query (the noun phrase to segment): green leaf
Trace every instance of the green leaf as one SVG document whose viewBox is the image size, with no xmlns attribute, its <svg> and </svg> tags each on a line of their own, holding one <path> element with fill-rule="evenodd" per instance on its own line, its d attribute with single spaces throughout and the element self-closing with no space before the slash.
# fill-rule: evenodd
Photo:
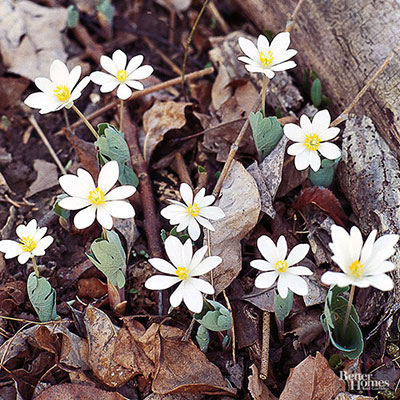
<svg viewBox="0 0 400 400">
<path fill-rule="evenodd" d="M 170 231 L 170 235 L 174 236 L 179 238 L 183 244 L 184 244 L 189 237 L 189 235 L 185 233 L 183 233 L 177 232 L 177 226 L 176 226 Z"/>
<path fill-rule="evenodd" d="M 136 187 L 138 184 L 138 179 L 130 165 L 130 154 L 128 146 L 124 138 L 124 134 L 116 129 L 110 124 L 99 124 L 98 127 L 99 138 L 95 143 L 96 148 L 97 146 L 99 152 L 98 155 L 101 166 L 109 161 L 114 160 L 118 162 L 120 171 L 119 178 L 119 182 L 123 185 L 132 185 Z"/>
<path fill-rule="evenodd" d="M 209 330 L 214 331 L 223 331 L 228 330 L 232 328 L 232 318 L 228 309 L 221 304 L 215 301 L 208 300 L 204 300 L 203 307 L 202 311 L 199 313 L 195 313 L 193 317 L 195 320 Z"/>
<path fill-rule="evenodd" d="M 122 288 L 125 284 L 126 260 L 126 255 L 124 250 L 122 247 L 121 242 L 117 233 L 113 231 L 106 231 L 107 235 L 107 238 L 101 238 L 95 239 L 90 248 L 90 253 L 86 254 L 90 260 L 110 281 L 113 285 Z"/>
<path fill-rule="evenodd" d="M 315 173 L 310 167 L 308 178 L 313 184 L 314 186 L 318 186 L 329 187 L 333 181 L 336 165 L 342 157 L 337 158 L 339 159 L 333 160 L 323 159 L 321 163 L 321 168 Z"/>
<path fill-rule="evenodd" d="M 315 107 L 319 107 L 321 105 L 322 99 L 322 87 L 321 82 L 319 78 L 315 78 L 313 82 L 311 88 L 311 98 L 312 102 Z"/>
<path fill-rule="evenodd" d="M 198 344 L 201 351 L 205 352 L 208 350 L 208 346 L 210 341 L 210 337 L 209 332 L 203 325 L 200 325 L 197 331 L 196 338 L 196 340 Z"/>
<path fill-rule="evenodd" d="M 324 311 L 321 317 L 321 322 L 325 331 L 327 331 L 330 337 L 332 345 L 341 351 L 343 355 L 350 359 L 358 358 L 362 352 L 364 347 L 363 336 L 358 324 L 359 322 L 359 317 L 353 305 L 352 305 L 349 319 L 344 337 L 341 337 L 343 324 L 347 308 L 348 302 L 343 296 L 338 295 L 348 290 L 348 286 L 343 288 L 336 286 L 331 286 L 325 301 Z"/>
<path fill-rule="evenodd" d="M 60 201 L 65 198 L 69 196 L 68 195 L 64 193 L 57 196 L 56 200 L 52 207 L 54 212 L 60 217 L 65 218 L 63 219 L 68 219 L 70 215 L 70 211 L 60 207 L 59 204 Z"/>
<path fill-rule="evenodd" d="M 205 173 L 206 171 L 206 169 L 202 166 L 199 165 L 198 168 L 198 173 Z"/>
<path fill-rule="evenodd" d="M 165 242 L 166 238 L 167 240 L 167 235 L 165 229 L 161 229 L 160 235 L 163 242 Z"/>
<path fill-rule="evenodd" d="M 109 0 L 101 0 L 99 1 L 98 2 L 97 9 L 111 24 L 113 21 L 113 19 L 115 10 Z"/>
<path fill-rule="evenodd" d="M 286 298 L 282 298 L 275 290 L 274 299 L 274 307 L 275 313 L 277 317 L 280 321 L 283 321 L 289 314 L 292 308 L 293 304 L 293 292 L 290 290 L 288 290 L 288 294 Z"/>
<path fill-rule="evenodd" d="M 252 111 L 249 116 L 249 121 L 251 126 L 255 144 L 262 160 L 268 156 L 272 151 L 283 136 L 283 129 L 281 125 L 278 121 L 277 117 L 263 117 L 262 112 L 258 111 L 255 115 Z"/>
<path fill-rule="evenodd" d="M 55 290 L 51 286 L 47 279 L 43 277 L 38 278 L 33 271 L 29 276 L 27 282 L 27 290 L 29 299 L 39 318 L 41 322 L 45 322 L 57 320 L 59 317 L 56 311 L 56 294 Z"/>
<path fill-rule="evenodd" d="M 75 6 L 74 5 L 70 5 L 67 9 L 67 27 L 69 28 L 73 28 L 78 24 L 79 20 L 79 12 Z"/>
</svg>

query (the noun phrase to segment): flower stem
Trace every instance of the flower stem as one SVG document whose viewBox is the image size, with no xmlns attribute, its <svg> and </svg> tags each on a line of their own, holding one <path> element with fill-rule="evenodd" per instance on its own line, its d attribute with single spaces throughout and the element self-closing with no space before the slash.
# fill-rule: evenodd
<svg viewBox="0 0 400 400">
<path fill-rule="evenodd" d="M 105 228 L 103 226 L 102 229 L 102 234 L 103 238 L 107 240 L 107 232 Z"/>
<path fill-rule="evenodd" d="M 266 98 L 267 89 L 268 85 L 267 78 L 265 74 L 263 74 L 262 93 L 261 91 L 262 103 L 262 112 L 264 118 L 265 116 Z"/>
<path fill-rule="evenodd" d="M 355 287 L 356 286 L 352 285 L 350 291 L 350 293 L 347 308 L 342 328 L 342 340 L 344 340 L 347 326 L 350 315 L 355 292 Z"/>
<path fill-rule="evenodd" d="M 39 272 L 36 260 L 34 256 L 31 257 L 31 258 L 33 265 L 34 271 L 37 278 L 39 278 Z"/>
<path fill-rule="evenodd" d="M 99 140 L 99 135 L 91 124 L 87 119 L 73 103 L 72 108 L 78 115 L 88 128 L 93 134 L 97 140 L 98 138 Z"/>
<path fill-rule="evenodd" d="M 120 104 L 120 129 L 119 127 L 120 132 L 122 132 L 123 126 L 123 112 L 124 104 L 124 100 L 121 99 Z"/>
</svg>

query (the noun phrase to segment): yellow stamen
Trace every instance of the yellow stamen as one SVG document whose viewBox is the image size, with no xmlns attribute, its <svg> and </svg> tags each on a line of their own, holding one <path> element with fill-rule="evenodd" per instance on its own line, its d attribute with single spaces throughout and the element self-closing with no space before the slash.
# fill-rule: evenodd
<svg viewBox="0 0 400 400">
<path fill-rule="evenodd" d="M 56 96 L 59 101 L 66 101 L 68 100 L 70 96 L 70 92 L 66 85 L 59 85 L 53 91 L 54 95 Z"/>
<path fill-rule="evenodd" d="M 97 186 L 94 190 L 89 192 L 89 194 L 88 198 L 92 204 L 97 205 L 103 204 L 107 202 L 105 201 L 104 196 L 104 192 L 98 187 Z"/>
<path fill-rule="evenodd" d="M 288 267 L 288 265 L 286 260 L 280 260 L 275 263 L 274 268 L 275 268 L 277 272 L 282 273 L 286 271 Z"/>
<path fill-rule="evenodd" d="M 192 216 L 195 217 L 199 215 L 200 213 L 200 208 L 195 202 L 194 204 L 190 204 L 187 208 L 188 213 Z"/>
<path fill-rule="evenodd" d="M 358 278 L 362 278 L 364 270 L 364 266 L 359 260 L 355 260 L 349 267 L 349 268 L 351 275 Z"/>
<path fill-rule="evenodd" d="M 312 133 L 314 134 L 306 135 L 305 143 L 302 144 L 308 148 L 308 149 L 312 151 L 316 151 L 320 146 L 321 139 L 319 137 L 316 133 Z"/>
<path fill-rule="evenodd" d="M 122 69 L 117 71 L 117 76 L 116 74 L 117 79 L 121 82 L 124 82 L 127 78 L 127 74 L 126 70 Z"/>
<path fill-rule="evenodd" d="M 21 243 L 20 245 L 23 251 L 26 252 L 32 252 L 36 247 L 37 243 L 32 238 L 28 237 L 24 237 L 19 239 L 19 240 Z"/>
<path fill-rule="evenodd" d="M 178 267 L 176 270 L 176 275 L 177 275 L 179 279 L 183 280 L 187 280 L 188 279 L 189 271 L 187 268 L 183 267 Z"/>
<path fill-rule="evenodd" d="M 266 67 L 270 66 L 272 63 L 274 58 L 272 52 L 269 50 L 266 56 L 263 52 L 261 52 L 259 53 L 260 61 L 263 66 Z"/>
</svg>

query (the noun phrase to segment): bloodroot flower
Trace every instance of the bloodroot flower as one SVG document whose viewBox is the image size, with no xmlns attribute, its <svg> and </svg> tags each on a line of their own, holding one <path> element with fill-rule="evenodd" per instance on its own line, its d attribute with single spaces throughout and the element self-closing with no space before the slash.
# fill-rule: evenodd
<svg viewBox="0 0 400 400">
<path fill-rule="evenodd" d="M 77 213 L 74 219 L 75 226 L 79 229 L 83 229 L 89 226 L 94 222 L 95 218 L 105 229 L 110 230 L 113 225 L 113 221 L 112 217 L 121 218 L 133 218 L 135 215 L 135 211 L 131 204 L 121 200 L 127 198 L 134 194 L 136 190 L 135 186 L 128 185 L 124 185 L 111 190 L 119 178 L 119 167 L 117 161 L 108 161 L 102 168 L 99 174 L 98 181 L 98 186 L 95 185 L 92 176 L 85 170 L 80 167 L 77 171 L 77 176 L 70 174 L 65 175 L 59 178 L 59 182 L 63 190 L 70 196 L 63 199 L 59 202 L 59 206 L 68 210 L 75 210 L 84 209 Z"/>
<path fill-rule="evenodd" d="M 256 288 L 270 288 L 278 278 L 277 289 L 281 298 L 286 298 L 288 294 L 288 289 L 297 294 L 303 296 L 308 293 L 308 287 L 306 281 L 298 275 L 312 275 L 312 271 L 308 268 L 303 266 L 292 266 L 303 260 L 311 247 L 307 244 L 299 244 L 292 249 L 287 257 L 287 244 L 284 235 L 280 236 L 276 246 L 268 236 L 264 235 L 258 239 L 257 244 L 258 248 L 262 255 L 267 260 L 254 260 L 249 264 L 253 267 L 262 271 L 268 271 L 259 275 L 255 281 Z"/>
<path fill-rule="evenodd" d="M 202 293 L 209 294 L 213 294 L 214 290 L 213 286 L 204 280 L 197 278 L 198 276 L 203 275 L 209 272 L 219 265 L 222 261 L 221 257 L 217 256 L 207 257 L 203 260 L 208 248 L 207 245 L 201 248 L 193 254 L 192 242 L 189 238 L 184 245 L 176 236 L 169 236 L 165 241 L 165 250 L 172 264 L 160 258 L 155 258 L 149 259 L 149 263 L 159 271 L 171 275 L 155 275 L 149 278 L 145 283 L 145 287 L 152 290 L 161 290 L 169 288 L 178 282 L 179 285 L 170 297 L 170 302 L 173 307 L 178 307 L 183 300 L 190 311 L 197 313 L 201 311 L 203 306 L 203 297 Z"/>
<path fill-rule="evenodd" d="M 65 64 L 59 60 L 54 60 L 50 67 L 50 80 L 46 78 L 40 77 L 35 79 L 35 85 L 42 91 L 31 94 L 23 102 L 31 108 L 39 109 L 41 114 L 57 111 L 64 107 L 68 108 L 72 107 L 74 101 L 78 99 L 81 95 L 82 90 L 87 86 L 90 81 L 90 77 L 85 77 L 77 86 L 77 84 L 81 75 L 81 66 L 75 66 L 70 72 Z"/>
<path fill-rule="evenodd" d="M 18 257 L 18 262 L 22 264 L 26 263 L 29 259 L 35 256 L 42 256 L 45 254 L 45 250 L 52 244 L 53 240 L 52 236 L 45 236 L 47 229 L 46 227 L 38 228 L 37 222 L 34 218 L 26 225 L 21 225 L 17 226 L 16 231 L 19 241 L 7 240 L 0 240 L 0 251 L 5 253 L 5 258 L 8 259 Z"/>
<path fill-rule="evenodd" d="M 382 236 L 376 240 L 377 230 L 372 230 L 364 244 L 360 230 L 355 226 L 352 227 L 349 235 L 344 228 L 334 225 L 331 227 L 332 241 L 329 246 L 334 254 L 332 258 L 343 272 L 335 272 L 329 271 L 323 274 L 321 278 L 322 282 L 328 285 L 336 285 L 342 287 L 349 285 L 353 285 L 362 288 L 372 286 L 380 290 L 385 291 L 393 289 L 394 285 L 392 279 L 384 273 L 395 270 L 395 266 L 392 262 L 387 261 L 395 252 L 395 247 L 400 235 L 392 234 L 387 234 Z"/>
<path fill-rule="evenodd" d="M 149 65 L 139 66 L 143 63 L 144 55 L 138 55 L 134 57 L 127 63 L 127 56 L 122 50 L 117 50 L 113 53 L 112 58 L 103 55 L 100 59 L 101 66 L 109 73 L 100 72 L 98 71 L 92 73 L 90 77 L 93 82 L 101 86 L 100 91 L 104 93 L 110 92 L 118 86 L 117 95 L 121 100 L 126 100 L 131 96 L 132 92 L 131 88 L 138 90 L 143 90 L 144 86 L 139 80 L 149 77 L 153 73 L 153 68 Z"/>
<path fill-rule="evenodd" d="M 239 37 L 239 45 L 241 49 L 246 55 L 238 58 L 241 61 L 246 63 L 245 68 L 250 72 L 259 72 L 265 74 L 270 79 L 272 79 L 277 71 L 282 71 L 296 67 L 296 63 L 293 61 L 286 61 L 288 60 L 297 54 L 297 51 L 292 49 L 288 49 L 290 42 L 290 36 L 289 32 L 282 32 L 275 36 L 270 45 L 267 38 L 263 35 L 259 35 L 257 42 L 257 46 L 251 41 L 243 37 Z"/>
<path fill-rule="evenodd" d="M 200 235 L 200 228 L 199 224 L 212 231 L 216 231 L 212 225 L 207 219 L 216 220 L 223 218 L 225 215 L 223 211 L 218 207 L 214 206 L 210 206 L 215 200 L 215 196 L 209 195 L 205 196 L 205 189 L 203 188 L 197 193 L 193 201 L 193 192 L 189 185 L 183 182 L 180 187 L 180 192 L 185 204 L 173 200 L 169 200 L 172 204 L 161 210 L 161 214 L 164 218 L 169 219 L 170 224 L 174 225 L 178 224 L 177 233 L 187 228 L 188 228 L 188 233 L 192 240 L 197 240 Z"/>
<path fill-rule="evenodd" d="M 331 118 L 328 110 L 323 110 L 316 113 L 312 121 L 305 115 L 302 115 L 300 119 L 300 127 L 292 123 L 286 124 L 283 129 L 285 135 L 292 141 L 297 142 L 289 146 L 287 150 L 288 154 L 295 156 L 294 164 L 297 170 L 303 170 L 310 166 L 315 172 L 319 170 L 321 165 L 321 160 L 318 152 L 327 159 L 334 160 L 341 156 L 340 148 L 334 144 L 325 141 L 335 138 L 339 133 L 340 129 L 335 127 L 330 127 Z"/>
</svg>

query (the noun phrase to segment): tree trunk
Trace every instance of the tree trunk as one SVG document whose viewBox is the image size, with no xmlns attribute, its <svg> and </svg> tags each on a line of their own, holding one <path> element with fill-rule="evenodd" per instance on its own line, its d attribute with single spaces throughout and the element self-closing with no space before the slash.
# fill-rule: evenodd
<svg viewBox="0 0 400 400">
<path fill-rule="evenodd" d="M 294 70 L 300 80 L 302 80 L 304 68 L 314 70 L 322 80 L 324 94 L 332 100 L 330 107 L 335 117 L 345 108 L 393 50 L 398 46 L 400 35 L 400 2 L 396 0 L 305 0 L 301 7 L 297 18 L 291 32 L 291 47 L 299 51 L 295 59 L 299 67 Z M 393 59 L 356 106 L 353 112 L 370 116 L 379 132 L 400 157 L 400 53 L 398 49 Z M 272 30 L 276 33 L 284 30 L 286 22 L 295 9 L 298 0 L 234 0 L 237 4 L 258 28 L 261 32 L 265 29 Z"/>
</svg>

